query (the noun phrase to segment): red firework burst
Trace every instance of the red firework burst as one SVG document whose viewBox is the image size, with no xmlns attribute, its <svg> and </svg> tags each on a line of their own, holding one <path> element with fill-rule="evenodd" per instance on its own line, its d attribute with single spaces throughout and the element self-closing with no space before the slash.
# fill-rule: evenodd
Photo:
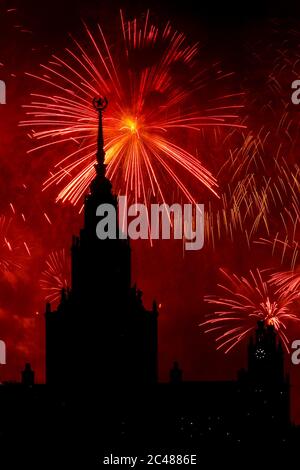
<svg viewBox="0 0 300 470">
<path fill-rule="evenodd" d="M 241 278 L 234 274 L 229 275 L 224 270 L 220 270 L 227 280 L 227 285 L 218 284 L 225 296 L 206 296 L 205 301 L 221 309 L 215 311 L 212 317 L 199 325 L 207 327 L 205 332 L 215 332 L 218 334 L 216 341 L 218 345 L 216 349 L 225 349 L 226 354 L 239 343 L 247 338 L 256 327 L 258 320 L 264 320 L 267 325 L 273 325 L 283 342 L 288 351 L 289 341 L 286 334 L 287 324 L 288 321 L 299 321 L 300 319 L 295 308 L 295 302 L 300 299 L 298 291 L 278 291 L 272 284 L 269 279 L 266 280 L 260 270 L 256 268 L 256 271 L 249 271 L 248 278 L 242 277 Z"/>
<path fill-rule="evenodd" d="M 77 204 L 93 179 L 96 147 L 97 117 L 91 105 L 92 98 L 99 95 L 106 95 L 111 104 L 104 116 L 105 148 L 108 175 L 112 180 L 118 193 L 127 194 L 135 201 L 142 200 L 146 203 L 150 198 L 165 201 L 164 187 L 169 188 L 170 181 L 187 200 L 194 201 L 193 196 L 183 180 L 183 175 L 190 176 L 210 190 L 213 194 L 217 195 L 217 182 L 213 176 L 194 155 L 178 144 L 175 133 L 186 131 L 198 132 L 204 128 L 243 127 L 236 112 L 243 106 L 236 103 L 236 94 L 213 98 L 206 110 L 193 106 L 195 92 L 205 86 L 205 72 L 197 67 L 197 45 L 190 46 L 183 34 L 173 30 L 169 23 L 161 30 L 149 22 L 149 11 L 144 20 L 125 21 L 121 12 L 121 37 L 118 47 L 110 47 L 100 26 L 94 35 L 86 25 L 85 30 L 88 40 L 85 46 L 74 39 L 75 50 L 67 49 L 64 57 L 53 56 L 50 64 L 42 66 L 43 74 L 39 76 L 32 75 L 54 92 L 49 94 L 33 94 L 34 100 L 27 108 L 28 120 L 20 124 L 33 128 L 31 136 L 44 142 L 31 151 L 59 144 L 72 144 L 73 150 L 55 164 L 54 170 L 45 182 L 45 188 L 55 184 L 61 186 L 56 200 L 67 201 Z M 222 79 L 222 72 L 218 69 L 216 81 Z M 56 154 L 65 152 L 65 146 L 62 151 L 55 150 Z"/>
<path fill-rule="evenodd" d="M 46 266 L 43 272 L 40 280 L 40 284 L 45 293 L 45 299 L 49 302 L 55 303 L 60 300 L 61 294 L 63 289 L 68 290 L 71 284 L 70 260 L 66 253 L 64 249 L 60 250 L 50 253 L 46 261 Z"/>
<path fill-rule="evenodd" d="M 297 292 L 300 297 L 300 272 L 298 271 L 286 271 L 284 272 L 280 272 L 276 273 L 271 276 L 271 280 L 278 289 L 279 292 Z"/>
</svg>

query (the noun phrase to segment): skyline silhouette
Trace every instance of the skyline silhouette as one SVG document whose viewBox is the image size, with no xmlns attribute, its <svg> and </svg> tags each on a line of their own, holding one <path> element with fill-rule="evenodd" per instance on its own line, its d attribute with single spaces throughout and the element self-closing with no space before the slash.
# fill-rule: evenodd
<svg viewBox="0 0 300 470">
<path fill-rule="evenodd" d="M 300 18 L 271 18 L 265 11 L 259 19 L 246 15 L 220 17 L 214 12 L 206 17 L 187 5 L 150 1 L 150 13 L 138 2 L 117 1 L 100 5 L 95 0 L 28 2 L 6 0 L 0 8 L 2 47 L 0 51 L 0 78 L 5 81 L 7 103 L 0 106 L 1 197 L 0 202 L 0 363 L 0 448 L 3 460 L 33 461 L 39 451 L 57 467 L 57 462 L 91 468 L 106 455 L 134 455 L 138 452 L 185 452 L 221 456 L 224 447 L 235 459 L 242 448 L 247 456 L 292 452 L 300 443 L 300 376 L 294 346 L 300 334 L 299 285 L 299 106 L 291 103 L 291 84 L 300 77 L 298 51 Z M 205 207 L 204 248 L 193 253 L 184 249 L 184 240 L 100 240 L 96 235 L 98 205 L 111 204 L 117 215 L 124 194 L 152 205 L 161 197 L 156 188 L 161 188 L 168 204 L 189 202 L 184 187 Z M 165 152 L 155 151 L 154 145 L 168 144 L 168 151 L 183 149 L 183 165 L 196 164 L 197 175 L 170 159 Z M 170 30 L 180 42 L 169 63 L 163 62 L 162 75 L 154 73 L 172 42 Z M 194 178 L 207 171 L 217 195 Z M 149 156 L 149 168 L 137 159 L 144 144 Z M 151 186 L 147 170 L 152 166 L 160 184 Z M 150 44 L 152 25 L 158 32 Z M 184 120 L 191 113 L 192 130 Z"/>
<path fill-rule="evenodd" d="M 48 303 L 45 317 L 46 333 L 46 385 L 34 384 L 34 372 L 28 362 L 22 372 L 20 384 L 8 384 L 0 386 L 0 407 L 6 411 L 1 430 L 9 445 L 13 435 L 6 431 L 12 417 L 15 424 L 29 417 L 25 441 L 38 438 L 36 433 L 46 436 L 59 429 L 63 437 L 63 445 L 56 448 L 65 458 L 76 441 L 93 460 L 110 451 L 160 449 L 178 449 L 187 451 L 196 447 L 203 452 L 212 446 L 225 445 L 230 449 L 259 444 L 260 442 L 276 444 L 278 450 L 283 450 L 296 443 L 299 430 L 292 425 L 290 417 L 290 384 L 284 370 L 284 354 L 282 344 L 273 327 L 260 321 L 249 343 L 247 368 L 239 371 L 237 379 L 230 381 L 185 381 L 180 365 L 175 361 L 171 370 L 169 383 L 158 383 L 158 314 L 155 301 L 151 312 L 143 307 L 141 291 L 131 285 L 130 268 L 131 253 L 129 240 L 115 239 L 99 240 L 96 236 L 96 207 L 101 203 L 117 204 L 110 182 L 105 175 L 104 152 L 103 147 L 97 151 L 96 175 L 84 204 L 84 224 L 79 237 L 72 237 L 72 281 L 70 290 L 62 290 L 60 303 L 54 312 Z M 101 109 L 99 113 L 99 145 L 103 146 Z"/>
</svg>

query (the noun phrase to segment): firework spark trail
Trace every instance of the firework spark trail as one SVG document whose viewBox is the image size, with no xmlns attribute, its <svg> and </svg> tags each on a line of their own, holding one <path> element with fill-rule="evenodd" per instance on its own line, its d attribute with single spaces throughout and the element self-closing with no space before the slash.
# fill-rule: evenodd
<svg viewBox="0 0 300 470">
<path fill-rule="evenodd" d="M 297 292 L 300 298 L 300 272 L 298 271 L 285 271 L 281 272 L 275 273 L 271 275 L 271 282 L 278 288 L 278 292 L 282 293 L 283 292 Z"/>
<path fill-rule="evenodd" d="M 262 131 L 256 137 L 250 132 L 244 135 L 242 142 L 237 144 L 235 148 L 230 147 L 227 149 L 229 157 L 221 167 L 217 175 L 220 187 L 221 196 L 219 200 L 210 202 L 206 214 L 206 239 L 214 248 L 217 241 L 228 239 L 233 241 L 237 234 L 242 234 L 249 247 L 251 239 L 261 230 L 269 232 L 269 200 L 270 182 L 265 179 L 261 180 L 261 176 L 265 171 L 265 167 L 263 158 L 265 137 Z"/>
<path fill-rule="evenodd" d="M 26 262 L 31 256 L 31 252 L 29 247 L 20 234 L 18 234 L 12 217 L 7 217 L 1 214 L 0 219 L 0 272 L 4 275 L 7 273 L 14 273 L 22 271 L 25 267 Z"/>
<path fill-rule="evenodd" d="M 297 164 L 289 166 L 286 161 L 277 164 L 277 173 L 269 188 L 269 202 L 274 206 L 268 210 L 273 216 L 273 220 L 275 214 L 280 223 L 274 224 L 275 229 L 270 233 L 268 239 L 262 236 L 253 243 L 261 244 L 272 247 L 272 256 L 276 256 L 280 261 L 281 264 L 289 263 L 290 270 L 294 270 L 299 258 L 299 249 L 300 209 L 300 191 L 299 168 Z"/>
<path fill-rule="evenodd" d="M 211 202 L 207 216 L 206 239 L 215 247 L 217 241 L 227 239 L 233 240 L 237 237 L 244 237 L 249 247 L 251 243 L 264 239 L 281 239 L 283 251 L 287 245 L 295 245 L 299 237 L 300 208 L 299 201 L 300 188 L 299 177 L 299 166 L 295 163 L 298 153 L 300 130 L 298 115 L 290 106 L 290 100 L 286 91 L 290 88 L 292 80 L 299 77 L 300 66 L 298 42 L 299 36 L 298 30 L 280 32 L 280 24 L 273 24 L 272 43 L 268 44 L 258 41 L 253 48 L 253 42 L 249 43 L 249 57 L 253 62 L 253 68 L 257 73 L 257 79 L 252 82 L 253 77 L 249 75 L 249 83 L 245 84 L 246 98 L 246 108 L 249 112 L 247 119 L 249 131 L 245 133 L 243 142 L 227 149 L 228 156 L 217 175 L 219 186 L 220 200 Z M 258 91 L 256 86 L 257 80 L 262 84 Z M 259 110 L 262 120 L 257 118 Z M 287 46 L 291 43 L 292 47 Z"/>
<path fill-rule="evenodd" d="M 135 201 L 152 197 L 164 201 L 165 197 L 163 181 L 171 181 L 189 201 L 194 201 L 193 195 L 181 179 L 182 170 L 216 195 L 218 191 L 217 181 L 196 157 L 176 142 L 176 131 L 189 131 L 198 132 L 204 128 L 244 128 L 237 113 L 243 105 L 235 103 L 237 95 L 226 95 L 223 100 L 215 100 L 213 109 L 199 112 L 189 105 L 195 92 L 205 86 L 205 72 L 196 66 L 198 49 L 197 45 L 189 46 L 183 34 L 173 30 L 169 24 L 162 30 L 151 24 L 148 12 L 145 21 L 125 21 L 121 12 L 121 26 L 122 42 L 118 49 L 110 47 L 100 26 L 95 36 L 85 24 L 89 45 L 84 47 L 74 38 L 75 50 L 66 49 L 66 58 L 54 56 L 49 65 L 42 65 L 43 75 L 31 75 L 52 90 L 54 94 L 32 94 L 34 100 L 27 108 L 28 119 L 20 124 L 32 128 L 31 136 L 43 142 L 31 151 L 62 144 L 61 154 L 65 145 L 72 143 L 76 148 L 55 164 L 53 173 L 45 182 L 45 188 L 55 185 L 62 186 L 56 199 L 77 204 L 93 179 L 96 147 L 97 117 L 90 104 L 94 96 L 106 95 L 111 104 L 104 115 L 105 150 L 108 175 L 113 181 L 118 193 L 129 193 Z M 176 76 L 176 69 L 184 70 L 185 79 L 183 86 Z"/>
<path fill-rule="evenodd" d="M 280 264 L 288 263 L 289 268 L 294 271 L 299 255 L 299 246 L 298 242 L 294 241 L 290 242 L 287 236 L 283 241 L 279 237 L 278 231 L 273 239 L 261 238 L 253 242 L 256 244 L 260 244 L 272 248 L 271 255 L 277 258 L 275 259 L 280 262 Z"/>
<path fill-rule="evenodd" d="M 228 239 L 232 241 L 238 235 L 244 237 L 249 248 L 252 241 L 256 244 L 257 240 L 278 238 L 283 239 L 287 238 L 293 242 L 299 238 L 300 206 L 300 191 L 299 168 L 298 164 L 289 164 L 279 144 L 272 161 L 267 160 L 268 151 L 272 146 L 272 134 L 261 131 L 255 137 L 251 132 L 245 135 L 243 144 L 234 149 L 230 149 L 230 157 L 221 168 L 218 175 L 221 196 L 219 200 L 210 201 L 206 215 L 206 239 L 214 248 L 217 241 Z M 267 166 L 265 161 L 269 162 Z"/>
<path fill-rule="evenodd" d="M 229 238 L 233 241 L 237 233 L 242 233 L 247 241 L 248 246 L 250 247 L 250 241 L 260 232 L 269 234 L 270 230 L 270 224 L 269 219 L 271 207 L 270 202 L 272 189 L 270 181 L 265 180 L 263 184 L 258 184 L 257 179 L 253 174 L 249 174 L 234 185 L 228 185 L 221 197 L 216 209 L 213 209 L 210 202 L 205 217 L 206 221 L 205 228 L 207 241 L 215 245 L 215 241 L 223 240 Z"/>
<path fill-rule="evenodd" d="M 239 277 L 234 274 L 229 275 L 224 270 L 220 270 L 227 280 L 227 285 L 218 284 L 224 295 L 220 296 L 206 296 L 204 300 L 218 309 L 214 313 L 209 319 L 200 324 L 201 327 L 205 327 L 205 333 L 214 332 L 218 334 L 216 341 L 218 345 L 217 349 L 224 349 L 226 354 L 243 340 L 247 338 L 250 333 L 254 331 L 259 320 L 264 320 L 266 324 L 274 326 L 282 341 L 287 350 L 289 349 L 289 342 L 286 332 L 288 321 L 299 321 L 300 319 L 294 308 L 295 302 L 300 299 L 298 291 L 278 291 L 272 284 L 269 279 L 264 280 L 262 271 L 256 268 L 256 271 L 250 271 L 248 277 Z"/>
<path fill-rule="evenodd" d="M 40 287 L 44 290 L 45 294 L 45 298 L 48 302 L 55 303 L 59 301 L 61 296 L 62 290 L 64 289 L 67 291 L 70 287 L 70 279 L 71 275 L 70 270 L 70 259 L 68 258 L 64 249 L 55 251 L 54 251 L 47 257 L 45 269 L 42 273 L 40 281 Z"/>
</svg>

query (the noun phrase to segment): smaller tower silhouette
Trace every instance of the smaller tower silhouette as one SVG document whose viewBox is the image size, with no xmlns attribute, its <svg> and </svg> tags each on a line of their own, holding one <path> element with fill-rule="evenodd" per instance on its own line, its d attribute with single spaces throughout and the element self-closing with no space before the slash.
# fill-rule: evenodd
<svg viewBox="0 0 300 470">
<path fill-rule="evenodd" d="M 289 378 L 285 375 L 284 366 L 284 354 L 282 344 L 273 325 L 266 325 L 264 321 L 258 321 L 255 333 L 250 339 L 248 347 L 248 369 L 239 373 L 239 383 L 243 392 L 243 401 L 247 416 L 252 419 L 252 423 L 248 429 L 262 434 L 268 431 L 270 439 L 271 432 L 275 436 L 282 432 L 290 424 L 290 389 Z"/>
<path fill-rule="evenodd" d="M 31 367 L 30 363 L 26 363 L 25 366 L 25 367 L 21 374 L 22 378 L 21 382 L 23 383 L 21 384 L 27 387 L 30 387 L 34 385 L 34 382 L 35 374 Z"/>
<path fill-rule="evenodd" d="M 177 384 L 182 382 L 182 374 L 183 376 L 182 370 L 181 370 L 177 361 L 175 361 L 173 365 L 173 367 L 170 371 L 170 382 L 173 384 Z"/>
<path fill-rule="evenodd" d="M 285 382 L 284 367 L 284 357 L 282 345 L 276 334 L 275 328 L 271 325 L 265 325 L 264 321 L 258 321 L 254 339 L 253 336 L 250 340 L 248 348 L 248 369 L 250 376 L 253 381 L 271 385 L 273 383 L 279 384 Z"/>
</svg>

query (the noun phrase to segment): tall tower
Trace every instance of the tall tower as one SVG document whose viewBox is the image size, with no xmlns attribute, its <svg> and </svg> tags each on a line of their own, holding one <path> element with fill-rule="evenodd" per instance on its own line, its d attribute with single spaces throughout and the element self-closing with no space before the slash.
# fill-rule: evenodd
<svg viewBox="0 0 300 470">
<path fill-rule="evenodd" d="M 248 421 L 247 428 L 249 432 L 264 433 L 268 430 L 270 440 L 270 433 L 284 433 L 289 425 L 290 421 L 290 391 L 289 378 L 285 375 L 284 368 L 284 354 L 281 342 L 278 338 L 275 330 L 272 325 L 265 325 L 264 321 L 259 321 L 255 332 L 255 336 L 250 339 L 248 350 L 248 370 L 243 372 L 240 376 L 240 383 L 244 399 L 244 411 Z"/>
<path fill-rule="evenodd" d="M 102 118 L 107 102 L 104 97 L 93 100 L 95 110 L 98 114 L 98 140 L 95 169 L 96 175 L 90 186 L 90 190 L 84 201 L 84 225 L 78 237 L 73 237 L 71 250 L 72 272 L 71 288 L 69 292 L 63 291 L 60 303 L 56 311 L 52 311 L 48 304 L 46 311 L 46 380 L 49 385 L 70 387 L 81 384 L 90 384 L 94 387 L 109 387 L 119 382 L 129 385 L 152 383 L 157 380 L 157 310 L 155 304 L 152 311 L 146 311 L 141 300 L 141 293 L 131 286 L 131 254 L 129 241 L 118 237 L 118 220 L 116 220 L 117 237 L 100 240 L 96 234 L 96 227 L 100 219 L 96 214 L 97 208 L 103 204 L 111 205 L 117 210 L 118 202 L 106 173 Z"/>
</svg>

